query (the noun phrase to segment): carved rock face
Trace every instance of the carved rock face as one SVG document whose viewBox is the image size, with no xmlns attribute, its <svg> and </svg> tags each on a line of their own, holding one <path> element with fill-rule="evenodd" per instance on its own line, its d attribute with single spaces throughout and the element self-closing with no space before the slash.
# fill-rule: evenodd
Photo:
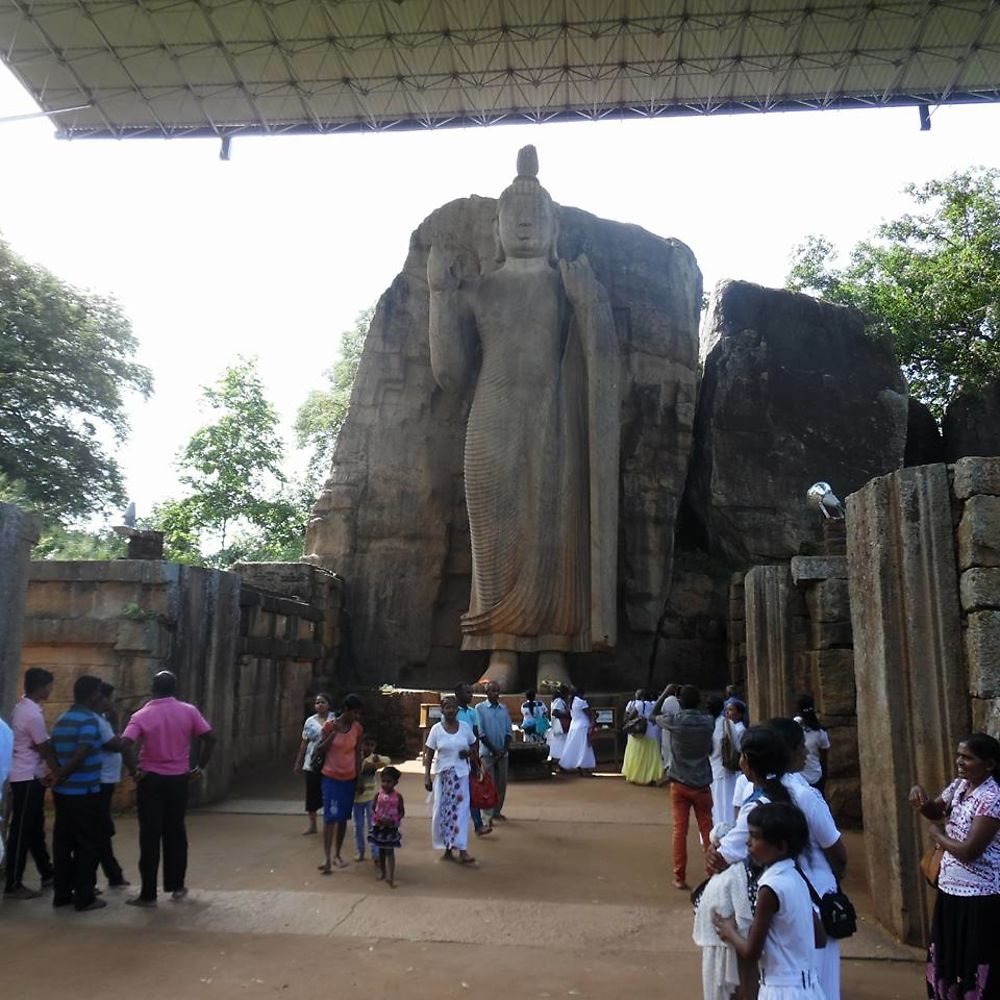
<svg viewBox="0 0 1000 1000">
<path fill-rule="evenodd" d="M 463 448 L 471 392 L 463 396 L 438 389 L 431 371 L 428 338 L 427 256 L 432 243 L 449 248 L 466 275 L 496 270 L 496 200 L 475 197 L 452 202 L 434 212 L 413 234 L 404 268 L 380 302 L 366 342 L 348 417 L 339 439 L 330 479 L 316 505 L 307 535 L 307 554 L 344 577 L 353 675 L 358 682 L 443 685 L 478 676 L 487 654 L 460 652 L 459 616 L 469 607 L 471 560 L 463 478 Z M 570 667 L 588 682 L 616 687 L 618 675 L 645 679 L 651 642 L 669 588 L 675 523 L 690 454 L 698 375 L 697 330 L 702 278 L 689 248 L 636 227 L 603 220 L 575 209 L 558 208 L 559 256 L 571 261 L 586 253 L 611 302 L 622 360 L 619 565 L 619 637 L 614 658 L 588 653 Z"/>
<path fill-rule="evenodd" d="M 907 403 L 904 381 L 890 349 L 865 336 L 861 313 L 800 294 L 734 281 L 718 286 L 702 330 L 704 370 L 696 424 L 696 446 L 688 491 L 694 513 L 706 530 L 710 547 L 740 566 L 788 558 L 818 542 L 821 526 L 819 515 L 806 508 L 805 493 L 811 483 L 825 479 L 842 499 L 873 477 L 899 468 L 903 462 L 907 428 Z"/>
</svg>

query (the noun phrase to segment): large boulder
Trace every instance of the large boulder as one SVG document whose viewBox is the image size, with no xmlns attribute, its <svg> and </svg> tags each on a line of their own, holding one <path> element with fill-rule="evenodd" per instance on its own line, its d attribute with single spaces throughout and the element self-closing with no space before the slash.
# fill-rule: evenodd
<svg viewBox="0 0 1000 1000">
<path fill-rule="evenodd" d="M 954 462 L 963 457 L 974 456 L 1000 456 L 1000 380 L 991 383 L 979 392 L 960 395 L 948 406 L 943 422 L 944 449 L 947 461 Z"/>
<path fill-rule="evenodd" d="M 945 462 L 945 446 L 937 421 L 930 409 L 920 401 L 911 397 L 908 401 L 907 433 L 903 466 L 909 467 Z"/>
<path fill-rule="evenodd" d="M 807 295 L 731 280 L 718 285 L 702 328 L 703 379 L 696 423 L 696 443 L 689 484 L 690 507 L 704 527 L 709 546 L 739 566 L 785 559 L 820 542 L 820 515 L 806 507 L 805 494 L 811 483 L 825 479 L 842 499 L 872 478 L 902 466 L 907 436 L 908 409 L 905 382 L 889 346 L 865 336 L 863 315 L 854 309 L 823 302 Z"/>
<path fill-rule="evenodd" d="M 463 447 L 469 399 L 438 390 L 431 372 L 428 339 L 427 257 L 432 242 L 457 249 L 464 274 L 495 269 L 495 199 L 472 197 L 451 202 L 431 214 L 414 233 L 403 269 L 380 300 L 366 342 L 346 421 L 338 440 L 331 476 L 317 502 L 307 532 L 308 557 L 344 577 L 348 618 L 345 640 L 354 681 L 419 686 L 479 677 L 486 653 L 460 653 L 459 615 L 468 608 L 471 558 L 463 479 Z M 624 368 L 621 432 L 619 558 L 619 642 L 614 654 L 582 654 L 569 660 L 575 676 L 603 684 L 644 682 L 654 635 L 669 591 L 675 522 L 690 457 L 698 379 L 698 319 L 703 283 L 692 252 L 682 243 L 569 208 L 559 208 L 559 256 L 571 260 L 585 252 L 611 300 Z"/>
</svg>

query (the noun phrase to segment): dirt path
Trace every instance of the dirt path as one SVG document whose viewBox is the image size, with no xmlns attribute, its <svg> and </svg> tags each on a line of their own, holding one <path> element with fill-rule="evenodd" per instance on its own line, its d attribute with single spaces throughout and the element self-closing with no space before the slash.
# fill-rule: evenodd
<svg viewBox="0 0 1000 1000">
<path fill-rule="evenodd" d="M 316 837 L 302 837 L 295 781 L 268 774 L 219 810 L 191 815 L 190 898 L 182 903 L 163 901 L 155 912 L 125 907 L 120 894 L 108 892 L 109 908 L 88 915 L 52 910 L 45 899 L 0 906 L 5 995 L 14 998 L 61 998 L 69 987 L 75 1000 L 126 992 L 143 1000 L 284 996 L 311 998 L 327 986 L 339 995 L 399 996 L 421 1000 L 475 993 L 481 999 L 623 996 L 631 991 L 696 1000 L 700 995 L 700 953 L 690 939 L 690 904 L 669 885 L 669 797 L 664 790 L 632 788 L 616 778 L 576 779 L 511 787 L 506 811 L 512 819 L 492 836 L 472 843 L 480 863 L 472 869 L 439 862 L 430 847 L 424 793 L 412 766 L 401 785 L 408 807 L 395 891 L 375 881 L 370 862 L 325 878 L 315 870 L 321 848 Z M 921 996 L 922 971 L 911 950 L 900 948 L 868 921 L 844 950 L 844 1000 L 886 1000 Z M 136 834 L 134 819 L 120 820 L 117 851 L 128 872 L 135 872 Z M 696 880 L 697 843 L 691 837 L 689 879 Z M 854 877 L 847 887 L 863 908 L 866 900 Z M 853 839 L 848 847 L 857 868 L 861 846 Z"/>
</svg>

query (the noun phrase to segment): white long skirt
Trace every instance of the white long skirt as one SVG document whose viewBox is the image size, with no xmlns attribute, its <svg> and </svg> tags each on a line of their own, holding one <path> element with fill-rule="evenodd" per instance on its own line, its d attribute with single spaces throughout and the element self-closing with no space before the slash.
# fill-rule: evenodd
<svg viewBox="0 0 1000 1000">
<path fill-rule="evenodd" d="M 454 850 L 463 851 L 467 849 L 470 818 L 470 796 L 468 775 L 446 778 L 447 773 L 434 776 L 434 798 L 432 818 L 432 845 L 437 850 Z M 453 785 L 451 792 L 446 794 L 442 786 L 442 779 L 451 781 Z"/>
<path fill-rule="evenodd" d="M 594 769 L 596 765 L 594 751 L 588 740 L 589 722 L 585 720 L 581 721 L 574 720 L 571 723 L 560 758 L 560 766 L 565 770 L 588 769 Z"/>
<path fill-rule="evenodd" d="M 826 946 L 815 953 L 816 970 L 820 988 L 825 1000 L 840 1000 L 840 955 L 839 940 L 828 938 Z"/>
<path fill-rule="evenodd" d="M 737 776 L 735 772 L 724 770 L 724 777 L 713 780 L 711 787 L 713 801 L 712 810 L 713 826 L 722 823 L 735 823 L 735 813 L 733 801 Z"/>
<path fill-rule="evenodd" d="M 549 760 L 559 761 L 562 755 L 565 745 L 567 737 L 565 733 L 554 734 L 554 727 L 546 733 L 546 740 L 549 746 Z"/>
</svg>

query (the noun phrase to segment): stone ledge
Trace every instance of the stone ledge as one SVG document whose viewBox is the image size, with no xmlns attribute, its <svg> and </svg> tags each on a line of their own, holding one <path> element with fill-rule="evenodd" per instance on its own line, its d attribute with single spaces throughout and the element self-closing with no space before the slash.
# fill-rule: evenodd
<svg viewBox="0 0 1000 1000">
<path fill-rule="evenodd" d="M 1000 457 L 963 457 L 954 463 L 954 493 L 959 500 L 966 500 L 976 495 L 1000 496 Z"/>
<path fill-rule="evenodd" d="M 116 645 L 119 637 L 119 622 L 113 620 L 33 618 L 29 617 L 24 619 L 24 643 L 40 645 Z"/>
<path fill-rule="evenodd" d="M 322 644 L 305 640 L 290 640 L 267 637 L 242 636 L 237 639 L 236 646 L 237 655 L 276 659 L 310 660 L 314 661 L 321 658 L 323 650 Z"/>
<path fill-rule="evenodd" d="M 293 616 L 319 622 L 324 621 L 326 617 L 324 611 L 313 604 L 261 590 L 253 586 L 241 586 L 239 603 L 241 607 L 252 607 L 259 606 L 263 611 L 288 616 Z"/>
<path fill-rule="evenodd" d="M 169 584 L 177 581 L 180 565 L 161 561 L 119 559 L 106 561 L 92 560 L 58 561 L 50 560 L 31 562 L 29 579 L 33 582 L 124 582 L 146 584 Z"/>
<path fill-rule="evenodd" d="M 809 583 L 835 578 L 847 579 L 848 573 L 846 556 L 808 556 L 798 555 L 791 558 L 791 572 L 794 583 L 799 586 Z"/>
</svg>

